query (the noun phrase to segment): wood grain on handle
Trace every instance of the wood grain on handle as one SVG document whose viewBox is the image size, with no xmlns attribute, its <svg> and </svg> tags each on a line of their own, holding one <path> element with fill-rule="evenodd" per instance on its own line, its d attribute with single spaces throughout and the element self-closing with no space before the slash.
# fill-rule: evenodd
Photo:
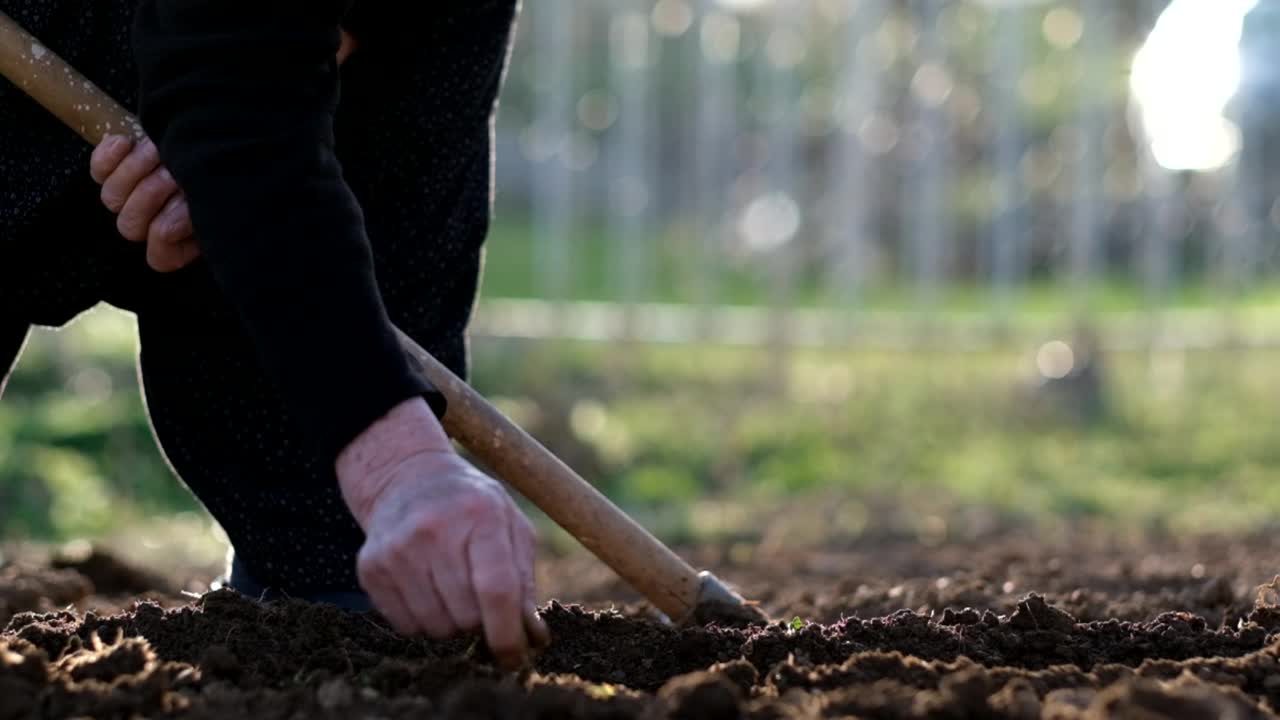
<svg viewBox="0 0 1280 720">
<path fill-rule="evenodd" d="M 430 382 L 448 398 L 448 410 L 442 421 L 447 432 L 498 477 L 525 496 L 675 622 L 690 617 L 698 603 L 702 580 L 694 569 L 416 343 L 397 328 L 401 342 Z M 125 109 L 5 15 L 0 12 L 0 72 L 92 144 L 98 144 L 106 133 L 143 135 L 139 124 Z"/>
<path fill-rule="evenodd" d="M 25 93 L 29 95 L 92 145 L 96 145 L 108 134 L 127 135 L 139 138 L 145 135 L 138 121 L 114 100 L 6 15 L 0 12 L 0 73 Z"/>
</svg>

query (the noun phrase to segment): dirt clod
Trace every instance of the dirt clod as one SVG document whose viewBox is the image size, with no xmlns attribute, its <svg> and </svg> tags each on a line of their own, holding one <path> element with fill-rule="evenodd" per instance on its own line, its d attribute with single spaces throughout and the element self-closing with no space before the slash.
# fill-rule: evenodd
<svg viewBox="0 0 1280 720">
<path fill-rule="evenodd" d="M 60 570 L 72 570 L 88 580 L 97 594 L 112 596 L 172 591 L 172 583 L 162 576 L 135 566 L 100 548 L 88 543 L 73 542 L 59 549 L 50 562 L 51 567 Z"/>
<path fill-rule="evenodd" d="M 513 674 L 495 667 L 478 634 L 441 642 L 397 635 L 380 617 L 293 601 L 264 604 L 229 591 L 211 592 L 195 600 L 104 601 L 94 567 L 112 567 L 110 559 L 55 569 L 37 564 L 0 566 L 0 604 L 6 624 L 0 635 L 0 720 L 152 717 L 209 720 L 259 718 L 607 718 L 611 719 L 884 717 L 889 718 L 1274 718 L 1280 702 L 1280 602 L 1269 559 L 1280 556 L 1279 540 L 1261 537 L 1178 544 L 1169 540 L 1107 549 L 1082 539 L 1068 548 L 1038 547 L 1010 537 L 988 538 L 984 547 L 894 547 L 834 550 L 787 559 L 794 576 L 780 581 L 769 567 L 738 566 L 735 581 L 773 617 L 796 619 L 743 627 L 717 622 L 676 627 L 656 621 L 653 611 L 616 586 L 584 604 L 567 600 L 594 593 L 554 579 L 577 577 L 572 564 L 550 570 L 555 600 L 539 609 L 555 639 L 528 668 Z"/>
</svg>

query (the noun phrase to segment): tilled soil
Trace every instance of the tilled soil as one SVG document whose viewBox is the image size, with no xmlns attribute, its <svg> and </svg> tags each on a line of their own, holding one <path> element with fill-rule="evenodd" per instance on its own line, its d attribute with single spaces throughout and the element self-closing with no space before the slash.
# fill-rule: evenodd
<svg viewBox="0 0 1280 720">
<path fill-rule="evenodd" d="M 762 627 L 668 627 L 587 557 L 544 562 L 541 586 L 554 600 L 541 607 L 555 639 L 550 647 L 521 673 L 499 672 L 474 636 L 443 643 L 399 637 L 378 618 L 295 601 L 265 604 L 223 590 L 195 598 L 137 589 L 138 582 L 166 582 L 101 556 L 92 562 L 0 566 L 0 692 L 0 720 L 35 718 L 421 718 L 776 718 L 843 717 L 934 718 L 1272 717 L 1280 707 L 1280 609 L 1269 581 L 1280 567 L 1277 533 L 1238 538 L 1137 538 L 1082 532 L 1051 538 L 1008 531 L 976 541 L 933 546 L 889 539 L 809 552 L 764 552 L 735 546 L 690 548 L 684 553 L 757 599 L 777 621 Z"/>
</svg>

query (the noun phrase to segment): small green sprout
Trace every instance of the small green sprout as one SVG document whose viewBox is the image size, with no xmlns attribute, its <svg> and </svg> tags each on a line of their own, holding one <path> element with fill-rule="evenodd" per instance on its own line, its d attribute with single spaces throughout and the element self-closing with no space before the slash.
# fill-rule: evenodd
<svg viewBox="0 0 1280 720">
<path fill-rule="evenodd" d="M 803 629 L 807 623 L 798 615 L 791 620 L 789 624 L 789 628 L 794 631 L 798 631 Z"/>
</svg>

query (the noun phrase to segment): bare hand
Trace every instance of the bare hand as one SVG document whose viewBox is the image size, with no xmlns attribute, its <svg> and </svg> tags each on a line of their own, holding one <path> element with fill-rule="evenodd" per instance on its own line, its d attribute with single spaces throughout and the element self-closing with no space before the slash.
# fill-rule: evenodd
<svg viewBox="0 0 1280 720">
<path fill-rule="evenodd" d="M 171 174 L 161 166 L 158 150 L 150 139 L 136 142 L 130 138 L 116 135 L 106 137 L 94 150 L 89 164 L 92 178 L 102 186 L 101 198 L 104 205 L 118 216 L 116 226 L 121 235 L 130 241 L 147 243 L 147 261 L 152 268 L 160 272 L 172 272 L 188 265 L 199 256 L 200 250 L 195 240 L 187 202 Z"/>
<path fill-rule="evenodd" d="M 157 148 L 150 139 L 144 138 L 140 142 L 127 136 L 109 135 L 95 148 L 90 161 L 91 177 L 102 186 L 101 198 L 104 205 L 117 215 L 117 230 L 129 241 L 147 243 L 147 263 L 158 272 L 171 272 L 184 268 L 200 256 L 200 249 L 195 239 L 188 204 L 172 175 L 162 166 Z M 340 66 L 358 47 L 356 40 L 344 30 L 336 58 Z"/>
<path fill-rule="evenodd" d="M 358 578 L 378 610 L 403 634 L 424 632 L 438 640 L 482 627 L 490 650 L 502 665 L 511 669 L 524 663 L 531 645 L 545 645 L 546 628 L 537 617 L 534 581 L 535 530 L 499 483 L 475 469 L 455 452 L 424 399 L 403 402 L 354 441 L 337 460 L 338 478 L 346 501 L 368 536 L 358 558 Z"/>
</svg>

